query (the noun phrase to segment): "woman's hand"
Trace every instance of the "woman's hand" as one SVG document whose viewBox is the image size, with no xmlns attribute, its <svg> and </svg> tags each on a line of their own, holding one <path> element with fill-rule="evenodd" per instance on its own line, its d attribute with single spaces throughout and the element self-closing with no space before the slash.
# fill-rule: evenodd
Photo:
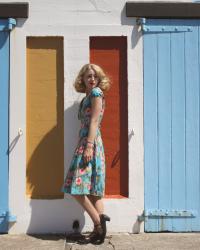
<svg viewBox="0 0 200 250">
<path fill-rule="evenodd" d="M 93 156 L 93 145 L 87 144 L 85 150 L 84 151 L 83 158 L 85 163 L 87 163 L 92 160 Z"/>
</svg>

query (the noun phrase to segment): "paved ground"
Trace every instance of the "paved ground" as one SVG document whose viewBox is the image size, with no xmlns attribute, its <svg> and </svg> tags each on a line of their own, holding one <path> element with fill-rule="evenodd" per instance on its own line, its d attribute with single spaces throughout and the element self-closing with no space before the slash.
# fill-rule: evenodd
<svg viewBox="0 0 200 250">
<path fill-rule="evenodd" d="M 65 235 L 23 235 L 25 234 L 17 235 L 0 235 L 0 250 L 26 250 L 30 249 L 39 250 L 74 250 L 85 249 L 89 250 L 96 249 L 104 249 L 127 250 L 144 250 L 153 250 L 151 249 L 160 250 L 182 250 L 186 249 L 191 250 L 200 250 L 200 233 L 143 233 L 139 234 L 116 234 L 108 235 L 103 245 L 94 245 L 90 244 L 86 245 L 79 245 L 75 243 L 66 242 L 66 238 Z"/>
</svg>

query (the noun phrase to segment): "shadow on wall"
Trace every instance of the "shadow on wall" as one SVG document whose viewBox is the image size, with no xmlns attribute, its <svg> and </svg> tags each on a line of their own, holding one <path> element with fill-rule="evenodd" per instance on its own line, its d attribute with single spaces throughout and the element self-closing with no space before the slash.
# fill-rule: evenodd
<svg viewBox="0 0 200 250">
<path fill-rule="evenodd" d="M 131 36 L 131 48 L 134 49 L 142 35 L 141 30 L 140 32 L 140 27 L 138 26 L 136 22 L 136 18 L 134 17 L 127 17 L 126 14 L 126 4 L 125 4 L 121 12 L 121 24 L 124 25 L 132 26 L 133 28 Z"/>
<path fill-rule="evenodd" d="M 76 220 L 79 221 L 79 227 L 78 231 L 81 232 L 85 224 L 84 210 L 81 207 L 77 202 L 68 196 L 63 200 L 37 200 L 31 199 L 30 202 L 30 215 L 31 213 L 29 225 L 26 232 L 28 234 L 46 234 L 48 233 L 53 234 L 62 233 L 60 234 L 66 233 L 70 233 L 75 232 L 73 229 L 73 224 Z"/>
<path fill-rule="evenodd" d="M 141 231 L 141 227 L 143 226 L 143 222 L 142 222 L 137 219 L 133 225 L 132 229 L 132 233 L 137 234 L 139 234 Z"/>
<path fill-rule="evenodd" d="M 58 198 L 30 199 L 30 212 L 31 216 L 29 225 L 27 229 L 27 233 L 56 233 L 73 232 L 72 227 L 75 220 L 79 220 L 79 232 L 83 229 L 85 222 L 84 211 L 78 203 L 69 195 L 65 194 L 64 199 Z M 77 118 L 78 108 L 79 104 L 80 103 L 76 102 L 64 112 L 64 121 L 65 147 L 64 158 L 67 159 L 65 163 L 66 167 L 64 177 L 68 170 L 71 159 L 75 148 L 78 141 L 79 122 Z M 38 146 L 35 150 L 30 160 L 35 162 L 35 159 L 40 157 L 41 153 L 43 153 L 46 146 L 50 144 L 54 143 L 55 135 L 58 128 L 59 130 L 59 123 L 58 126 L 54 128 L 45 135 Z M 28 173 L 27 183 L 30 183 L 33 197 L 35 191 L 37 194 L 37 187 L 40 191 L 41 189 L 38 182 L 32 174 Z M 42 186 L 47 185 L 51 185 L 51 183 L 47 183 L 47 178 L 54 186 L 54 179 L 49 180 L 44 174 Z M 53 163 L 54 162 L 55 154 L 48 154 L 47 156 L 49 164 L 49 157 Z M 56 165 L 54 165 L 53 170 L 56 171 Z M 62 178 L 64 183 L 63 175 L 62 173 Z M 50 167 L 51 172 L 53 167 Z M 34 172 L 37 173 L 38 169 Z M 39 166 L 33 166 L 36 168 Z"/>
</svg>

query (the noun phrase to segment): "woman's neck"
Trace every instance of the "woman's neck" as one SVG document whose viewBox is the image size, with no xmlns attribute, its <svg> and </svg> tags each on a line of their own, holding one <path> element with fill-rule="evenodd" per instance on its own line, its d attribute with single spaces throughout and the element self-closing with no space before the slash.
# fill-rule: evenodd
<svg viewBox="0 0 200 250">
<path fill-rule="evenodd" d="M 87 96 L 88 96 L 94 87 L 88 90 L 86 88 L 86 93 L 85 91 L 86 95 Z"/>
<path fill-rule="evenodd" d="M 88 96 L 91 90 L 86 90 L 86 93 L 85 91 L 86 94 L 86 98 Z"/>
</svg>

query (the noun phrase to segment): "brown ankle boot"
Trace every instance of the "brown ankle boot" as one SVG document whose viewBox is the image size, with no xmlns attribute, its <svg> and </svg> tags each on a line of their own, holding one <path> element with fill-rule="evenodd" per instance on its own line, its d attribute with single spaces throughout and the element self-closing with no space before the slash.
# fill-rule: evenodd
<svg viewBox="0 0 200 250">
<path fill-rule="evenodd" d="M 106 234 L 107 232 L 106 221 L 110 221 L 110 217 L 104 214 L 100 214 L 100 218 L 101 226 L 103 230 L 103 236 L 101 236 L 105 239 Z"/>
<path fill-rule="evenodd" d="M 104 237 L 105 239 L 104 234 L 104 232 L 101 224 L 98 224 L 94 226 L 94 230 L 91 235 L 90 238 L 90 242 L 94 244 L 100 244 L 104 242 Z"/>
<path fill-rule="evenodd" d="M 94 230 L 87 236 L 85 238 L 78 241 L 79 244 L 86 244 L 91 243 L 96 244 L 100 244 L 104 242 L 103 231 L 101 224 L 96 224 L 98 225 L 94 225 Z"/>
</svg>

